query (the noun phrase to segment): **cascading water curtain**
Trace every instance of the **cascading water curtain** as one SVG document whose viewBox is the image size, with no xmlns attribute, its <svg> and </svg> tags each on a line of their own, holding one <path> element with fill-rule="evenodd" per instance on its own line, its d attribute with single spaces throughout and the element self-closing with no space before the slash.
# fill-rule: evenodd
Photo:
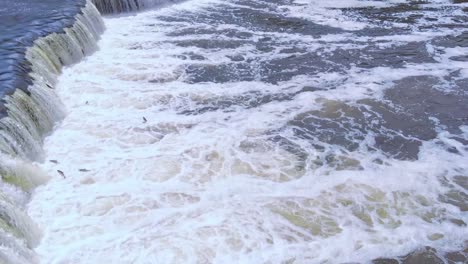
<svg viewBox="0 0 468 264">
<path fill-rule="evenodd" d="M 75 22 L 72 27 L 64 29 L 64 33 L 54 33 L 39 39 L 34 42 L 33 46 L 27 49 L 25 57 L 31 65 L 32 70 L 29 74 L 33 81 L 26 91 L 18 89 L 12 94 L 3 98 L 8 114 L 0 120 L 0 175 L 2 179 L 0 187 L 0 263 L 34 263 L 38 262 L 33 249 L 40 240 L 41 232 L 26 213 L 25 208 L 31 192 L 35 187 L 47 180 L 47 175 L 31 162 L 43 159 L 42 145 L 44 136 L 52 130 L 55 122 L 63 118 L 63 108 L 53 89 L 58 75 L 63 67 L 77 62 L 94 51 L 99 37 L 104 30 L 104 25 L 99 12 L 89 0 L 75 18 Z"/>
</svg>

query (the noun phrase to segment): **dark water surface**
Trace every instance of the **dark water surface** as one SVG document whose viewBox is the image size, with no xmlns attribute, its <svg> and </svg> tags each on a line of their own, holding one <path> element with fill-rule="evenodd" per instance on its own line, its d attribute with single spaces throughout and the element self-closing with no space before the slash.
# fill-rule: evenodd
<svg viewBox="0 0 468 264">
<path fill-rule="evenodd" d="M 226 7 L 226 12 L 218 12 L 215 7 L 211 12 L 188 14 L 184 17 L 167 17 L 167 22 L 209 24 L 211 29 L 190 27 L 172 32 L 170 36 L 192 36 L 189 40 L 174 41 L 178 46 L 204 50 L 232 50 L 251 45 L 257 52 L 249 57 L 227 55 L 232 60 L 215 66 L 203 62 L 206 58 L 196 53 L 187 54 L 187 58 L 201 62 L 188 64 L 186 68 L 187 82 L 192 83 L 208 82 L 219 83 L 250 81 L 260 81 L 273 84 L 290 81 L 297 76 L 309 76 L 332 72 L 343 75 L 343 79 L 329 87 L 305 87 L 296 92 L 276 95 L 247 94 L 237 97 L 198 102 L 199 108 L 181 110 L 181 114 L 194 114 L 220 110 L 229 111 L 233 106 L 255 107 L 276 101 L 291 100 L 300 93 L 315 90 L 333 89 L 337 86 L 360 85 L 360 79 L 345 77 L 352 70 L 361 73 L 364 84 L 366 71 L 379 68 L 404 69 L 409 65 L 435 65 L 467 60 L 466 56 L 453 56 L 442 62 L 437 58 L 443 54 L 443 49 L 453 47 L 468 47 L 468 13 L 455 6 L 439 6 L 425 2 L 411 2 L 380 8 L 371 7 L 361 8 L 343 8 L 342 12 L 358 21 L 368 23 L 367 27 L 357 30 L 321 25 L 308 20 L 283 15 L 280 7 L 287 6 L 290 1 L 239 1 L 233 6 Z M 326 112 L 319 110 L 301 114 L 291 121 L 285 129 L 292 129 L 299 138 L 318 140 L 325 143 L 338 145 L 349 151 L 354 151 L 363 144 L 366 134 L 375 134 L 375 143 L 368 148 L 377 149 L 394 158 L 416 160 L 420 143 L 436 138 L 436 125 L 431 117 L 439 119 L 437 125 L 446 127 L 450 132 L 460 132 L 457 127 L 468 124 L 468 81 L 459 75 L 460 68 L 455 67 L 452 72 L 442 79 L 431 75 L 431 71 L 427 70 L 427 75 L 410 76 L 394 81 L 393 88 L 384 92 L 383 101 L 367 99 L 354 102 L 350 105 L 344 102 L 327 102 L 324 106 L 329 108 Z M 330 41 L 317 41 L 318 48 L 306 47 L 307 40 L 270 37 L 270 33 L 296 34 L 305 38 L 309 36 L 319 39 L 328 36 L 350 34 L 345 38 Z M 435 36 L 423 41 L 413 40 L 392 41 L 392 37 L 419 34 L 431 34 L 432 31 Z M 215 29 L 224 24 L 264 33 L 265 37 L 253 38 L 253 34 L 235 29 Z M 227 36 L 230 40 L 206 39 L 205 35 Z M 428 53 L 427 45 L 435 46 L 435 53 Z M 440 37 L 436 35 L 446 30 L 453 31 Z M 382 82 L 375 85 L 387 85 Z"/>
</svg>

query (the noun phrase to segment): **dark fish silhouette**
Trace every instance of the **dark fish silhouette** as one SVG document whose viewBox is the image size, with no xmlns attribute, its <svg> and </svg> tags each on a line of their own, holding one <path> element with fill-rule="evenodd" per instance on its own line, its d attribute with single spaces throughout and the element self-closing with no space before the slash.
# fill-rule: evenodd
<svg viewBox="0 0 468 264">
<path fill-rule="evenodd" d="M 147 121 L 147 120 L 144 116 L 143 118 L 143 123 L 146 123 Z"/>
<path fill-rule="evenodd" d="M 90 170 L 86 169 L 79 169 L 80 172 L 90 172 Z"/>
<path fill-rule="evenodd" d="M 48 160 L 52 163 L 57 164 L 60 163 L 56 160 Z"/>
<path fill-rule="evenodd" d="M 85 104 L 88 105 L 88 103 L 90 102 L 86 101 Z"/>
<path fill-rule="evenodd" d="M 56 171 L 64 178 L 66 178 L 66 177 L 63 171 L 59 170 Z"/>
</svg>

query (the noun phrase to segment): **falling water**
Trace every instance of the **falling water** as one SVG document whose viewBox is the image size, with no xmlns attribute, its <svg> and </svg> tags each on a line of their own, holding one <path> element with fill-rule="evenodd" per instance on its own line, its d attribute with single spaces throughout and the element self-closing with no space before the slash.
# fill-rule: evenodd
<svg viewBox="0 0 468 264">
<path fill-rule="evenodd" d="M 171 2 L 175 2 L 178 0 L 92 0 L 101 13 L 106 14 L 113 14 L 129 12 L 133 12 L 146 9 L 153 7 L 160 6 Z"/>
<path fill-rule="evenodd" d="M 65 119 L 45 141 L 45 161 L 39 166 L 54 178 L 46 185 L 38 187 L 28 209 L 45 234 L 37 251 L 44 263 L 367 263 L 379 258 L 402 257 L 403 261 L 466 260 L 468 167 L 468 125 L 467 4 L 441 0 L 427 1 L 337 1 L 303 0 L 292 1 L 214 0 L 194 0 L 127 16 L 109 17 L 104 20 L 107 29 L 98 45 L 100 50 L 82 62 L 64 70 L 58 80 L 56 90 L 66 109 Z M 37 128 L 38 116 L 21 122 L 20 142 L 35 142 L 50 127 Z M 94 1 L 106 13 L 137 10 L 150 1 Z M 61 61 L 49 55 L 40 62 L 49 70 L 42 74 L 45 83 L 55 84 L 55 66 Z M 4 142 L 10 152 L 42 154 L 37 148 L 31 150 Z M 74 61 L 72 52 L 61 60 Z"/>
<path fill-rule="evenodd" d="M 0 187 L 0 263 L 35 263 L 39 260 L 32 250 L 38 243 L 41 237 L 41 231 L 25 212 L 25 208 L 34 187 L 45 182 L 48 178 L 47 174 L 40 169 L 33 161 L 44 161 L 44 155 L 42 147 L 43 139 L 52 129 L 55 122 L 60 120 L 64 117 L 63 106 L 54 91 L 57 77 L 61 72 L 62 68 L 77 62 L 85 56 L 90 54 L 97 48 L 96 43 L 104 28 L 99 12 L 92 4 L 88 3 L 75 18 L 75 23 L 61 33 L 54 33 L 38 39 L 26 50 L 25 57 L 31 68 L 29 76 L 33 81 L 26 89 L 16 89 L 13 93 L 2 98 L 6 113 L 0 120 L 0 173 L 2 180 Z"/>
</svg>

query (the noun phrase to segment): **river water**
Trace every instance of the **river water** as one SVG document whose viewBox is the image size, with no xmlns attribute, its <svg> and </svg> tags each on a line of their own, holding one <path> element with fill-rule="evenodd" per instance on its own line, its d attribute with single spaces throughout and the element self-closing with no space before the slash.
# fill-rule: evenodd
<svg viewBox="0 0 468 264">
<path fill-rule="evenodd" d="M 28 75 L 31 66 L 26 62 L 24 57 L 26 48 L 32 45 L 33 41 L 48 34 L 55 32 L 61 32 L 63 28 L 71 26 L 75 19 L 74 17 L 84 5 L 85 1 L 81 0 L 3 0 L 0 4 L 0 98 L 2 98 L 7 94 L 11 94 L 15 89 L 19 88 L 25 90 L 27 86 L 31 84 L 31 79 Z M 4 116 L 4 102 L 0 102 L 0 117 Z"/>
<path fill-rule="evenodd" d="M 36 190 L 27 210 L 45 234 L 36 251 L 45 263 L 367 263 L 377 258 L 394 258 L 427 246 L 443 259 L 445 252 L 466 250 L 468 196 L 468 4 L 463 1 L 445 1 L 269 0 L 192 0 L 144 12 L 105 18 L 106 31 L 98 44 L 100 50 L 80 63 L 66 69 L 59 78 L 56 90 L 68 114 L 45 141 L 46 161 L 40 165 L 54 179 Z"/>
</svg>

